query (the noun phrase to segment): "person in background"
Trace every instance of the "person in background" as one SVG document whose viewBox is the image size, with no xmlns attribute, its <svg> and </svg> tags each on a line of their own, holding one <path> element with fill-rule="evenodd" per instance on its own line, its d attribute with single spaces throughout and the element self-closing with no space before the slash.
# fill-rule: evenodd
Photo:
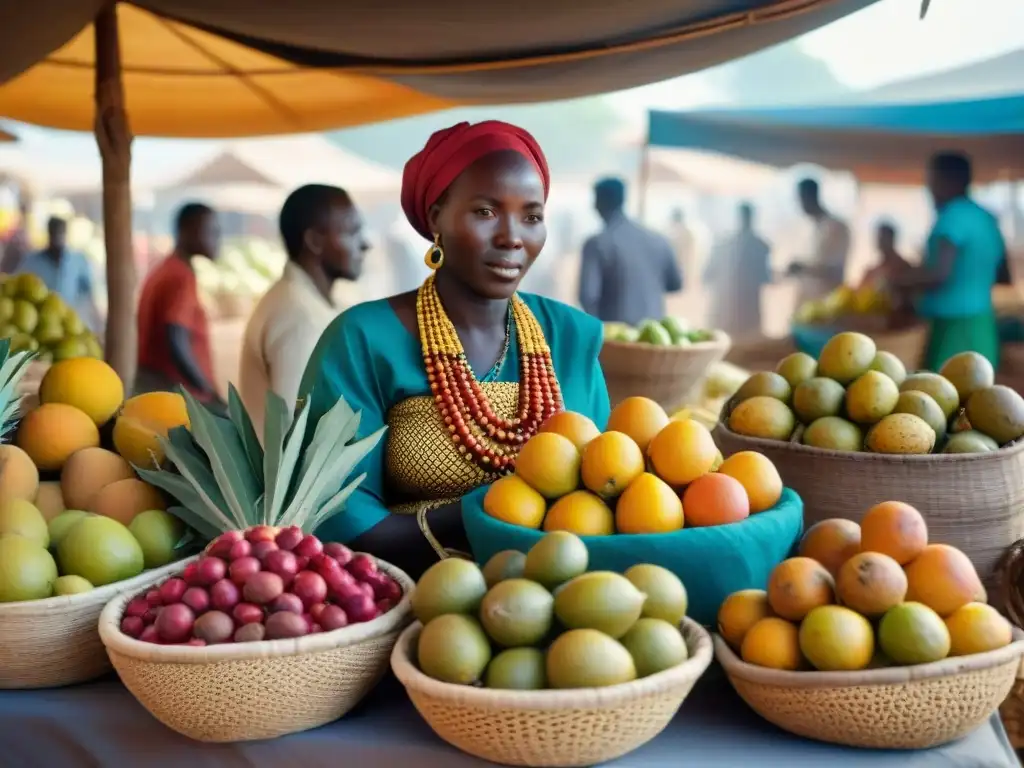
<svg viewBox="0 0 1024 768">
<path fill-rule="evenodd" d="M 798 307 L 809 301 L 822 299 L 844 283 L 846 266 L 850 249 L 851 239 L 848 226 L 825 209 L 820 200 L 819 184 L 814 179 L 802 179 L 797 186 L 801 207 L 814 224 L 814 232 L 811 252 L 805 260 L 796 261 L 789 266 L 788 273 L 799 280 Z"/>
<path fill-rule="evenodd" d="M 932 156 L 928 168 L 928 186 L 934 201 L 937 217 L 928 238 L 922 265 L 906 270 L 892 281 L 897 287 L 917 293 L 917 313 L 931 322 L 924 366 L 929 370 L 938 370 L 947 359 L 960 352 L 974 351 L 983 355 L 997 368 L 999 360 L 999 340 L 997 322 L 992 301 L 992 292 L 1001 266 L 1006 260 L 1005 244 L 996 218 L 970 197 L 972 171 L 969 157 L 959 152 L 943 152 Z"/>
<path fill-rule="evenodd" d="M 761 334 L 761 288 L 771 283 L 770 248 L 754 229 L 754 210 L 752 204 L 744 203 L 739 206 L 739 229 L 716 248 L 709 260 L 703 276 L 703 282 L 710 292 L 711 326 L 725 331 L 735 338 Z"/>
<path fill-rule="evenodd" d="M 101 317 L 95 303 L 93 271 L 87 258 L 83 253 L 67 248 L 67 223 L 62 219 L 52 216 L 47 223 L 48 242 L 45 248 L 25 257 L 17 268 L 15 273 L 31 273 L 41 278 L 49 290 L 58 294 L 64 301 L 92 331 L 100 333 Z"/>
<path fill-rule="evenodd" d="M 347 193 L 339 187 L 315 184 L 301 187 L 291 193 L 283 205 L 279 219 L 280 233 L 289 259 L 282 276 L 260 300 L 249 320 L 244 333 L 239 376 L 240 395 L 258 435 L 262 439 L 266 396 L 270 390 L 283 398 L 290 408 L 295 404 L 304 368 L 321 335 L 338 313 L 331 299 L 332 289 L 337 280 L 357 281 L 361 273 L 365 254 L 370 246 L 365 234 L 363 219 Z"/>
<path fill-rule="evenodd" d="M 197 283 L 191 260 L 195 255 L 215 261 L 219 247 L 219 226 L 216 212 L 204 204 L 188 203 L 179 210 L 175 220 L 175 245 L 173 251 L 154 267 L 145 278 L 138 305 L 138 370 L 134 392 L 175 391 L 182 385 L 201 402 L 216 410 L 223 410 L 224 404 L 215 387 L 208 318 L 200 301 Z"/>
<path fill-rule="evenodd" d="M 18 199 L 18 222 L 4 242 L 0 246 L 0 253 L 3 257 L 0 261 L 0 272 L 7 274 L 15 274 L 30 251 L 28 228 L 30 209 L 30 204 L 27 198 L 23 196 Z"/>
<path fill-rule="evenodd" d="M 634 325 L 648 318 L 659 319 L 665 315 L 665 294 L 683 290 L 683 280 L 672 248 L 667 238 L 627 218 L 624 212 L 626 189 L 622 180 L 610 178 L 599 181 L 595 186 L 595 208 L 605 224 L 604 230 L 588 239 L 583 248 L 580 268 L 579 291 L 580 304 L 585 311 L 605 322 L 621 322 Z"/>
</svg>

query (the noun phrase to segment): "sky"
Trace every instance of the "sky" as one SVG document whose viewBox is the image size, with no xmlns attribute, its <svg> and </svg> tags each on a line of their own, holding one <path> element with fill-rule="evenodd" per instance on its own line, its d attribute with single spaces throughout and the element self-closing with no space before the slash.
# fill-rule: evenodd
<svg viewBox="0 0 1024 768">
<path fill-rule="evenodd" d="M 920 0 L 882 0 L 857 13 L 803 36 L 797 42 L 807 53 L 824 61 L 839 80 L 856 89 L 867 89 L 889 82 L 956 67 L 1024 47 L 1024 0 L 932 0 L 925 20 L 920 20 Z M 697 74 L 615 94 L 611 96 L 624 111 L 637 112 L 651 108 L 676 109 L 699 106 L 716 100 L 702 73 Z"/>
</svg>

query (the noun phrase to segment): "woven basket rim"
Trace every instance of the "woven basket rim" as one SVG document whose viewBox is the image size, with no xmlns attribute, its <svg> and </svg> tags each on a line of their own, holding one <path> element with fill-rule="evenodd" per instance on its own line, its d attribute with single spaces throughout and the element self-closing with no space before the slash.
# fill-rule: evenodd
<svg viewBox="0 0 1024 768">
<path fill-rule="evenodd" d="M 648 351 L 658 350 L 673 354 L 684 354 L 690 352 L 701 352 L 723 348 L 728 348 L 732 342 L 731 337 L 724 331 L 716 329 L 712 331 L 712 338 L 706 341 L 696 342 L 680 346 L 674 345 L 659 345 L 642 342 L 628 342 L 605 339 L 602 345 L 610 348 L 643 350 Z"/>
<path fill-rule="evenodd" d="M 711 638 L 708 632 L 694 620 L 684 616 L 681 625 L 690 654 L 685 661 L 673 668 L 630 682 L 601 688 L 531 691 L 497 690 L 447 683 L 430 678 L 419 670 L 412 661 L 413 645 L 423 626 L 417 621 L 404 630 L 395 645 L 391 655 L 392 670 L 403 686 L 436 699 L 442 699 L 456 706 L 466 706 L 482 709 L 509 709 L 539 711 L 593 709 L 620 707 L 636 700 L 669 692 L 683 685 L 692 683 L 706 671 L 713 658 Z"/>
<path fill-rule="evenodd" d="M 713 638 L 715 656 L 728 675 L 752 683 L 789 688 L 845 688 L 858 686 L 899 685 L 930 679 L 946 677 L 989 669 L 1024 657 L 1024 630 L 1013 627 L 1013 640 L 1008 646 L 992 651 L 968 656 L 948 657 L 939 661 L 925 664 L 862 670 L 854 672 L 787 671 L 756 666 L 742 661 L 717 632 Z"/>
<path fill-rule="evenodd" d="M 355 624 L 335 630 L 297 638 L 241 643 L 229 643 L 200 647 L 159 645 L 133 639 L 120 631 L 120 621 L 124 608 L 138 593 L 125 593 L 110 601 L 103 610 L 99 619 L 99 636 L 108 650 L 130 658 L 150 663 L 195 664 L 199 665 L 224 662 L 287 657 L 325 652 L 358 644 L 393 632 L 401 627 L 411 613 L 411 596 L 416 584 L 404 571 L 385 561 L 375 558 L 379 568 L 397 581 L 403 589 L 402 599 L 388 612 L 368 622 Z"/>
<path fill-rule="evenodd" d="M 110 600 L 127 591 L 134 592 L 136 585 L 150 584 L 154 578 L 160 579 L 181 570 L 190 563 L 198 559 L 197 555 L 157 568 L 147 570 L 136 576 L 96 588 L 88 592 L 71 595 L 57 596 L 38 600 L 7 603 L 0 603 L 0 626 L 5 620 L 48 616 L 100 605 L 105 606 Z"/>
<path fill-rule="evenodd" d="M 750 443 L 751 449 L 762 452 L 767 449 L 787 450 L 796 453 L 802 453 L 829 460 L 886 462 L 892 464 L 947 463 L 967 463 L 1012 457 L 1024 450 L 1024 438 L 1003 446 L 995 451 L 972 453 L 887 454 L 867 452 L 842 451 L 808 446 L 801 443 L 746 436 L 732 431 L 720 417 L 714 431 L 720 431 L 729 438 Z"/>
</svg>

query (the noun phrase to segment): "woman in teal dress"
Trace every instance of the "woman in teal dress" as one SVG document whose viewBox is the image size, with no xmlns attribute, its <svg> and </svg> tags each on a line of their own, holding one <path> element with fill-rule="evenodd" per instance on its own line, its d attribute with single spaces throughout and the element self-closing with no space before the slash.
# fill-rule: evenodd
<svg viewBox="0 0 1024 768">
<path fill-rule="evenodd" d="M 359 437 L 387 425 L 386 437 L 355 472 L 367 474 L 342 513 L 324 525 L 321 535 L 384 558 L 416 576 L 437 559 L 415 515 L 424 508 L 429 529 L 445 548 L 466 549 L 459 501 L 464 494 L 513 470 L 518 448 L 555 412 L 564 409 L 583 413 L 603 429 L 609 413 L 608 395 L 598 359 L 603 333 L 599 321 L 558 301 L 516 292 L 519 282 L 541 252 L 547 236 L 543 213 L 550 182 L 546 159 L 533 138 L 521 129 L 494 120 L 472 125 L 465 122 L 432 135 L 425 148 L 408 162 L 403 175 L 402 204 L 411 225 L 431 243 L 425 258 L 433 273 L 418 290 L 355 306 L 338 317 L 321 337 L 306 370 L 299 393 L 310 401 L 312 425 L 342 396 L 361 416 Z"/>
</svg>

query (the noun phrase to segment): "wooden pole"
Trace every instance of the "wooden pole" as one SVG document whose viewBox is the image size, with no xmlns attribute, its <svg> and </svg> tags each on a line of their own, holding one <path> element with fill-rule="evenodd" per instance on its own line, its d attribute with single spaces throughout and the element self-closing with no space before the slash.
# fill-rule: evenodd
<svg viewBox="0 0 1024 768">
<path fill-rule="evenodd" d="M 125 109 L 116 3 L 111 3 L 100 12 L 95 20 L 95 134 L 102 161 L 103 189 L 103 211 L 108 303 L 105 352 L 107 360 L 120 376 L 128 393 L 133 389 L 137 362 L 135 305 L 136 271 L 132 238 L 132 211 L 130 177 L 132 136 Z"/>
</svg>

